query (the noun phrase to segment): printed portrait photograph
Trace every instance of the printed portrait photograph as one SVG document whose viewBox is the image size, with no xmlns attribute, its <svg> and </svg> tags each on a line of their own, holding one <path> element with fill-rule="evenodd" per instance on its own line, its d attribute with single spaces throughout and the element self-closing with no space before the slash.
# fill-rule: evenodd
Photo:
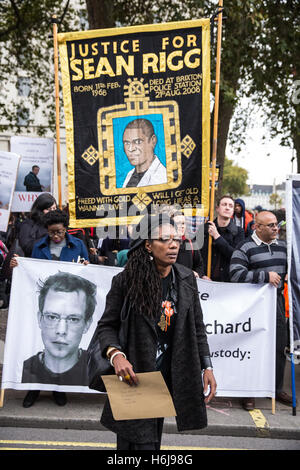
<svg viewBox="0 0 300 470">
<path fill-rule="evenodd" d="M 51 177 L 52 171 L 51 166 L 43 163 L 37 162 L 38 163 L 25 161 L 25 162 L 21 160 L 17 179 L 16 184 L 15 191 L 26 192 L 47 192 L 51 191 Z"/>
<path fill-rule="evenodd" d="M 76 263 L 20 258 L 13 274 L 12 289 L 4 356 L 3 379 L 3 388 L 15 388 L 21 390 L 51 390 L 95 393 L 88 386 L 87 359 L 87 349 L 105 306 L 105 292 L 102 287 L 109 289 L 112 277 L 121 269 L 112 267 L 111 276 L 106 275 L 104 280 L 100 269 L 94 269 L 96 265 L 84 266 Z M 20 295 L 20 285 L 22 285 L 22 295 Z"/>
<path fill-rule="evenodd" d="M 116 188 L 142 187 L 163 184 L 167 183 L 166 155 L 163 119 L 162 114 L 147 114 L 149 115 L 121 117 L 113 119 L 113 134 L 116 175 Z"/>
</svg>

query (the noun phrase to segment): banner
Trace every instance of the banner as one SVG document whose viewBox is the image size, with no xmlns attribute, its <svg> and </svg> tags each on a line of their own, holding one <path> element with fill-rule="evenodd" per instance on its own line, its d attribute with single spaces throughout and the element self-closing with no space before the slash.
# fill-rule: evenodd
<svg viewBox="0 0 300 470">
<path fill-rule="evenodd" d="M 79 263 L 48 261 L 26 258 L 18 258 L 19 266 L 13 269 L 12 286 L 4 354 L 2 388 L 12 388 L 20 390 L 50 390 L 92 393 L 87 385 L 86 350 L 105 306 L 106 295 L 110 288 L 112 277 L 119 272 L 121 268 L 110 268 L 94 265 L 85 266 Z"/>
<path fill-rule="evenodd" d="M 203 312 L 214 371 L 217 383 L 217 395 L 229 397 L 275 397 L 275 342 L 276 320 L 276 289 L 268 284 L 262 286 L 245 283 L 223 283 L 197 279 L 199 296 Z"/>
<path fill-rule="evenodd" d="M 2 387 L 23 390 L 35 389 L 80 392 L 94 392 L 87 387 L 86 358 L 86 350 L 98 321 L 104 310 L 106 296 L 110 288 L 112 277 L 123 269 L 119 268 L 91 265 L 85 266 L 74 263 L 19 258 L 19 266 L 14 269 L 5 346 Z M 215 374 L 218 385 L 218 396 L 267 396 L 274 397 L 275 381 L 275 332 L 276 292 L 270 285 L 261 287 L 249 284 L 238 284 L 220 283 L 198 280 L 199 297 L 202 306 Z"/>
<path fill-rule="evenodd" d="M 36 138 L 20 136 L 11 137 L 10 147 L 11 151 L 19 154 L 21 158 L 12 205 L 12 212 L 30 212 L 32 204 L 41 192 L 48 192 L 53 194 L 53 174 L 54 152 L 54 146 L 53 139 L 49 138 Z"/>
<path fill-rule="evenodd" d="M 0 151 L 0 156 L 0 231 L 6 232 L 7 230 L 13 197 L 20 159 L 20 156 L 14 153 Z"/>
<path fill-rule="evenodd" d="M 58 34 L 58 38 L 62 75 L 68 162 L 70 224 L 77 227 L 115 225 L 124 225 L 138 222 L 143 214 L 153 206 L 164 204 L 177 204 L 197 209 L 202 204 L 205 212 L 198 215 L 208 215 L 209 198 L 210 94 L 210 19 Z"/>
<path fill-rule="evenodd" d="M 290 175 L 286 181 L 286 211 L 287 233 L 288 272 L 288 286 L 289 308 L 290 343 L 290 352 L 295 354 L 295 363 L 300 363 L 300 269 L 299 265 L 300 253 L 300 174 L 296 175 Z"/>
</svg>

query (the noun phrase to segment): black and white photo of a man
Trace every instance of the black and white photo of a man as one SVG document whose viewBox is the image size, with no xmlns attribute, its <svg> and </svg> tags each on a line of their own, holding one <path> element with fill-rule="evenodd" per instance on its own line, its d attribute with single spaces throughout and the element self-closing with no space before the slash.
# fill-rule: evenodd
<svg viewBox="0 0 300 470">
<path fill-rule="evenodd" d="M 88 386 L 86 351 L 79 347 L 82 337 L 90 328 L 96 305 L 96 296 L 97 288 L 95 284 L 79 276 L 64 272 L 59 272 L 51 276 L 39 286 L 38 308 L 38 322 L 44 346 L 44 350 L 24 361 L 23 368 L 22 383 L 33 383 Z"/>
<path fill-rule="evenodd" d="M 166 168 L 161 162 L 157 155 L 155 155 L 154 151 L 157 141 L 153 126 L 150 120 L 142 118 L 138 119 L 135 119 L 127 124 L 123 134 L 123 144 L 125 153 L 130 163 L 134 168 L 128 172 L 123 184 L 123 187 L 138 187 L 154 185 L 167 183 L 167 173 Z"/>
</svg>

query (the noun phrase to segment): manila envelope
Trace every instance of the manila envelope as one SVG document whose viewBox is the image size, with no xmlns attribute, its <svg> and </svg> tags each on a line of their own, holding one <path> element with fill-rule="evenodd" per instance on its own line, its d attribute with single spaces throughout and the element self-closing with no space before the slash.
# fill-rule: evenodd
<svg viewBox="0 0 300 470">
<path fill-rule="evenodd" d="M 118 376 L 114 375 L 101 376 L 106 388 L 113 416 L 115 420 L 123 420 L 142 419 L 164 417 L 176 416 L 176 412 L 174 406 L 171 396 L 162 375 L 160 371 L 153 372 L 141 373 L 136 374 L 140 383 L 136 386 L 130 386 L 126 383 L 119 380 Z"/>
</svg>

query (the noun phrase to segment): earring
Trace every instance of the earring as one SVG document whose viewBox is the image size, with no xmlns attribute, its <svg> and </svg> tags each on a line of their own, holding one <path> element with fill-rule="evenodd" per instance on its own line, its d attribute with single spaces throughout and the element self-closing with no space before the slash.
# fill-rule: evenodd
<svg viewBox="0 0 300 470">
<path fill-rule="evenodd" d="M 153 257 L 151 253 L 153 252 L 149 252 L 149 256 L 151 261 L 153 260 Z"/>
</svg>

